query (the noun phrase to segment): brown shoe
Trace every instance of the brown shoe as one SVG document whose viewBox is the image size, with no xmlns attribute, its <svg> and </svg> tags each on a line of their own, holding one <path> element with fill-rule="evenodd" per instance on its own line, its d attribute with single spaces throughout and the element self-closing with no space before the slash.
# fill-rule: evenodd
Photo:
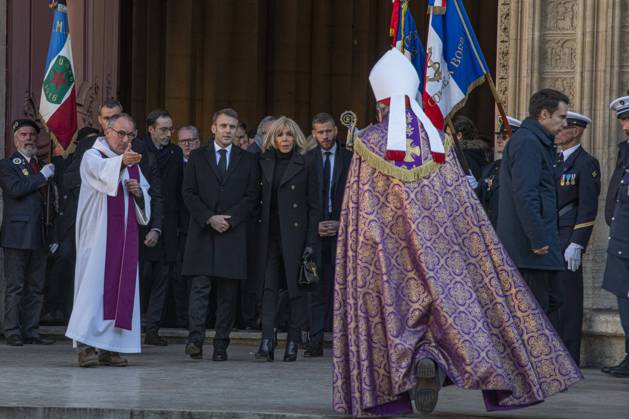
<svg viewBox="0 0 629 419">
<path fill-rule="evenodd" d="M 122 367 L 127 367 L 128 363 L 127 359 L 120 356 L 120 354 L 116 352 L 101 350 L 98 356 L 98 361 L 101 365 L 105 366 Z"/>
<path fill-rule="evenodd" d="M 78 354 L 78 360 L 79 366 L 85 368 L 90 367 L 94 367 L 99 365 L 99 358 L 94 348 L 88 347 L 80 350 Z"/>
</svg>

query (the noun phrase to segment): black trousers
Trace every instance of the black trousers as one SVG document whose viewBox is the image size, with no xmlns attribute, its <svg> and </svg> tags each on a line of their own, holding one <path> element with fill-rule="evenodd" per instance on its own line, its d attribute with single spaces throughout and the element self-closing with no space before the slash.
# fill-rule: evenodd
<svg viewBox="0 0 629 419">
<path fill-rule="evenodd" d="M 240 291 L 241 299 L 241 306 L 240 313 L 242 321 L 244 327 L 252 327 L 257 326 L 260 309 L 260 302 L 258 285 L 260 284 L 260 276 L 258 272 L 258 261 L 256 257 L 258 242 L 258 236 L 257 232 L 258 226 L 257 217 L 252 217 L 247 222 L 247 279 L 242 282 Z"/>
<path fill-rule="evenodd" d="M 618 302 L 618 306 L 621 323 L 625 336 L 625 351 L 627 356 L 629 357 L 629 298 L 621 297 L 617 297 Z"/>
<path fill-rule="evenodd" d="M 74 275 L 76 258 L 75 237 L 72 230 L 72 234 L 68 234 L 59 244 L 59 246 L 55 253 L 48 258 L 48 266 L 47 270 L 43 313 L 53 313 L 59 309 L 64 315 L 65 319 L 68 319 L 72 311 L 74 290 Z"/>
<path fill-rule="evenodd" d="M 190 286 L 190 277 L 181 275 L 185 249 L 185 245 L 187 237 L 186 233 L 180 233 L 178 240 L 178 251 L 175 271 L 171 285 L 173 299 L 175 307 L 175 322 L 178 328 L 179 327 L 187 328 L 188 322 L 188 310 Z"/>
<path fill-rule="evenodd" d="M 575 272 L 568 270 L 555 272 L 550 282 L 550 304 L 548 315 L 551 322 L 577 365 L 579 365 L 580 359 L 580 351 L 582 334 L 583 312 L 583 275 L 582 266 Z M 567 243 L 561 248 L 564 252 L 569 243 Z"/>
<path fill-rule="evenodd" d="M 174 275 L 175 263 L 168 263 L 162 260 L 158 261 L 149 261 L 145 260 L 143 263 L 143 286 L 142 293 L 145 303 L 145 329 L 146 333 L 157 333 L 160 327 L 168 290 L 170 279 Z"/>
<path fill-rule="evenodd" d="M 281 252 L 279 240 L 270 239 L 265 272 L 265 279 L 262 300 L 262 337 L 265 339 L 273 339 L 278 302 L 278 297 L 280 284 L 285 282 L 284 261 Z M 301 331 L 306 329 L 307 317 L 306 299 L 302 291 L 297 290 L 296 295 L 291 296 L 289 303 L 290 312 L 288 324 L 288 341 L 301 342 Z"/>
<path fill-rule="evenodd" d="M 189 331 L 188 341 L 196 344 L 201 347 L 204 340 L 207 321 L 210 292 L 213 286 L 216 288 L 217 296 L 217 303 L 215 329 L 215 337 L 213 341 L 214 348 L 219 348 L 226 349 L 229 343 L 229 337 L 235 323 L 238 304 L 238 292 L 240 280 L 234 279 L 203 276 L 196 276 L 191 279 L 188 323 Z"/>
<path fill-rule="evenodd" d="M 14 336 L 21 336 L 25 338 L 39 337 L 39 322 L 43 301 L 45 280 L 47 249 L 27 250 L 4 248 L 4 265 L 6 284 L 4 330 L 5 337 Z"/>
<path fill-rule="evenodd" d="M 520 272 L 538 302 L 545 313 L 549 313 L 552 289 L 550 284 L 554 274 L 554 271 L 531 269 L 520 269 Z M 553 301 L 557 301 L 556 297 Z"/>
<path fill-rule="evenodd" d="M 322 258 L 320 281 L 311 288 L 309 295 L 309 318 L 310 324 L 309 333 L 310 341 L 314 343 L 319 344 L 323 342 L 324 331 L 331 330 L 332 326 L 333 293 L 334 287 L 335 257 L 333 253 L 334 245 L 336 241 L 336 236 L 332 237 L 326 237 L 321 240 Z"/>
</svg>

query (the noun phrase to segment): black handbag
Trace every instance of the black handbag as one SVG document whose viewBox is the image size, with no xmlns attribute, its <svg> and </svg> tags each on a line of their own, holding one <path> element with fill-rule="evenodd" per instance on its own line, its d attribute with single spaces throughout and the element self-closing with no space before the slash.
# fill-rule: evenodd
<svg viewBox="0 0 629 419">
<path fill-rule="evenodd" d="M 308 288 L 315 284 L 319 282 L 319 278 L 317 270 L 317 265 L 312 259 L 312 250 L 308 247 L 304 252 L 299 268 L 299 273 L 297 282 L 297 286 L 301 288 Z"/>
</svg>

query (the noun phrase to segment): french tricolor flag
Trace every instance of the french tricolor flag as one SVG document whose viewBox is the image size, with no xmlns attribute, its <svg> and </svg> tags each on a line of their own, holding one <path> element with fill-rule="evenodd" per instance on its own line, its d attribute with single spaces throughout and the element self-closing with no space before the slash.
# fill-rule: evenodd
<svg viewBox="0 0 629 419">
<path fill-rule="evenodd" d="M 437 129 L 444 130 L 445 124 L 454 113 L 464 106 L 467 97 L 473 89 L 484 82 L 488 68 L 466 12 L 460 0 L 429 0 L 430 20 L 426 49 L 426 66 L 424 88 L 422 96 L 425 113 Z"/>
</svg>

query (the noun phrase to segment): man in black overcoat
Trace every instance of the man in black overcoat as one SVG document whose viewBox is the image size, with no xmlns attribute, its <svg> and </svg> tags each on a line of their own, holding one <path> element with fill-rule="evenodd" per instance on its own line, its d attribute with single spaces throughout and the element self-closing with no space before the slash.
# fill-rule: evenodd
<svg viewBox="0 0 629 419">
<path fill-rule="evenodd" d="M 238 114 L 232 109 L 221 109 L 213 115 L 211 129 L 214 136 L 214 142 L 191 152 L 184 174 L 183 197 L 190 214 L 190 220 L 184 258 L 182 274 L 192 276 L 189 306 L 189 336 L 185 351 L 193 359 L 201 359 L 210 291 L 213 286 L 217 289 L 217 307 L 213 357 L 214 361 L 226 361 L 230 333 L 234 325 L 238 304 L 239 283 L 247 278 L 247 222 L 258 200 L 258 174 L 256 156 L 232 145 L 238 123 Z"/>
<path fill-rule="evenodd" d="M 566 129 L 562 130 L 555 138 L 555 143 L 560 149 L 556 170 L 556 181 L 558 205 L 559 237 L 561 249 L 565 262 L 565 270 L 556 272 L 551 282 L 552 296 L 555 301 L 555 307 L 551 307 L 550 319 L 574 360 L 579 365 L 582 323 L 583 319 L 583 272 L 581 260 L 592 232 L 598 208 L 598 197 L 600 193 L 600 168 L 598 160 L 589 154 L 580 144 L 584 131 L 591 121 L 588 117 L 574 112 L 568 112 Z"/>
<path fill-rule="evenodd" d="M 158 333 L 160 327 L 169 288 L 175 282 L 177 254 L 177 238 L 181 200 L 181 187 L 183 176 L 183 154 L 181 148 L 170 142 L 174 130 L 172 118 L 167 111 L 158 109 L 149 113 L 146 122 L 148 134 L 143 140 L 144 151 L 154 155 L 156 159 L 160 182 L 160 190 L 162 198 L 162 220 L 160 228 L 156 228 L 152 223 L 146 227 L 141 227 L 141 237 L 145 237 L 141 251 L 143 294 L 145 298 L 145 312 L 144 316 L 145 330 L 145 344 L 163 346 L 167 345 L 166 340 L 160 337 Z"/>
<path fill-rule="evenodd" d="M 556 154 L 553 142 L 555 136 L 566 126 L 569 98 L 562 93 L 552 89 L 543 89 L 532 96 L 529 103 L 529 115 L 506 145 L 500 169 L 501 192 L 499 198 L 499 210 L 497 232 L 500 239 L 543 309 L 548 312 L 550 295 L 550 281 L 554 271 L 564 270 L 564 263 L 560 248 L 557 217 L 557 205 L 554 166 L 556 162 Z"/>
<path fill-rule="evenodd" d="M 616 166 L 611 178 L 606 198 L 605 213 L 605 219 L 610 228 L 608 240 L 607 261 L 602 287 L 616 296 L 621 323 L 625 336 L 625 346 L 626 356 L 618 365 L 611 367 L 604 367 L 601 371 L 619 377 L 629 377 L 629 95 L 615 99 L 610 105 L 611 109 L 615 111 L 620 124 L 625 134 L 624 140 L 618 144 L 619 150 Z"/>
<path fill-rule="evenodd" d="M 338 129 L 332 116 L 326 113 L 319 113 L 312 119 L 312 136 L 316 139 L 318 146 L 309 152 L 309 156 L 321 174 L 318 177 L 320 184 L 322 218 L 318 226 L 318 233 L 321 241 L 319 249 L 321 253 L 319 259 L 321 263 L 320 282 L 313 286 L 310 293 L 309 303 L 310 307 L 309 314 L 309 344 L 303 356 L 308 357 L 317 357 L 323 355 L 323 339 L 325 330 L 331 330 L 332 322 L 332 306 L 337 234 L 339 226 L 340 214 L 347 177 L 352 156 L 351 152 L 344 148 L 337 140 Z"/>
<path fill-rule="evenodd" d="M 19 119 L 14 121 L 12 126 L 16 151 L 7 158 L 0 160 L 0 184 L 3 194 L 3 217 L 0 232 L 0 245 L 4 250 L 4 271 L 6 283 L 4 315 L 4 334 L 8 345 L 21 347 L 24 343 L 37 344 L 51 344 L 55 341 L 42 338 L 39 334 L 39 323 L 43 300 L 46 264 L 48 245 L 45 235 L 46 188 L 55 172 L 55 167 L 51 163 L 44 165 L 37 160 L 37 134 L 41 131 L 35 121 L 28 119 Z"/>
</svg>

